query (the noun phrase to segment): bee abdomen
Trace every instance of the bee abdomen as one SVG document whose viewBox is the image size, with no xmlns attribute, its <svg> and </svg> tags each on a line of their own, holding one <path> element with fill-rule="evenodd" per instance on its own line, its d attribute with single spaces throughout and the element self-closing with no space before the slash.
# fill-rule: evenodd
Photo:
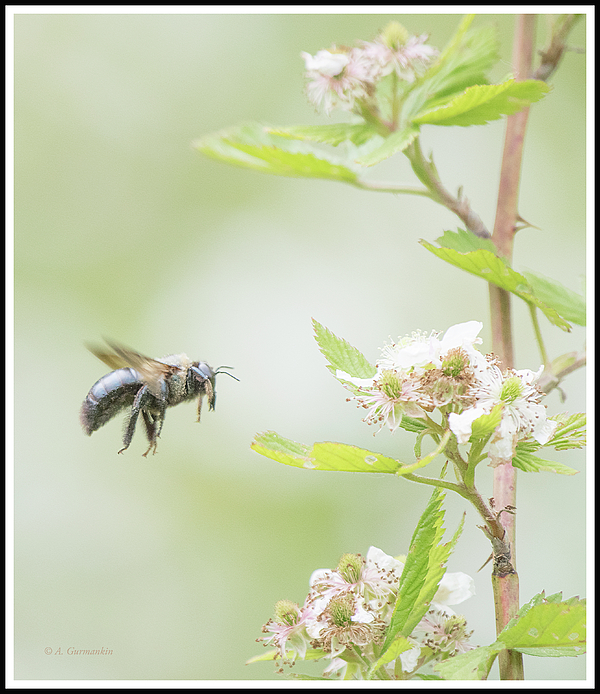
<svg viewBox="0 0 600 694">
<path fill-rule="evenodd" d="M 121 409 L 132 405 L 136 394 L 142 384 L 139 375 L 133 368 L 122 368 L 114 371 L 104 376 L 93 385 L 83 403 L 80 414 L 80 420 L 86 434 L 90 435 L 115 416 Z"/>
</svg>

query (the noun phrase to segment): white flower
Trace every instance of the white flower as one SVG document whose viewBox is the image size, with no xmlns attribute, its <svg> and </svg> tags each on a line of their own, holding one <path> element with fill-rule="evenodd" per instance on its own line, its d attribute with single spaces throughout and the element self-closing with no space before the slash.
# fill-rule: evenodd
<svg viewBox="0 0 600 694">
<path fill-rule="evenodd" d="M 482 340 L 477 336 L 483 327 L 483 323 L 476 321 L 470 321 L 450 327 L 445 333 L 443 338 L 439 339 L 439 333 L 433 332 L 429 335 L 419 332 L 413 333 L 411 337 L 401 338 L 398 343 L 393 343 L 382 348 L 383 357 L 377 362 L 377 366 L 383 369 L 400 369 L 406 371 L 412 371 L 431 364 L 436 367 L 441 366 L 443 358 L 451 349 L 461 348 L 466 352 L 470 359 L 471 364 L 481 364 L 485 361 L 483 355 L 475 349 L 474 344 L 481 344 Z"/>
<path fill-rule="evenodd" d="M 426 45 L 427 35 L 408 37 L 406 41 L 396 42 L 390 47 L 381 37 L 373 42 L 363 42 L 363 50 L 365 55 L 379 67 L 379 76 L 383 77 L 393 72 L 397 74 L 400 79 L 410 82 L 414 81 L 416 76 L 423 73 L 430 63 L 438 54 L 437 49 Z"/>
<path fill-rule="evenodd" d="M 376 375 L 369 389 L 359 389 L 358 393 L 352 399 L 358 400 L 358 404 L 369 411 L 363 420 L 368 424 L 379 424 L 379 430 L 386 424 L 392 433 L 400 426 L 404 415 L 411 417 L 424 417 L 424 413 L 419 404 L 420 396 L 419 384 L 410 376 L 406 377 L 401 373 L 390 370 L 383 370 Z"/>
<path fill-rule="evenodd" d="M 446 354 L 452 349 L 457 348 L 461 348 L 468 354 L 470 358 L 474 359 L 479 363 L 479 359 L 483 359 L 483 355 L 473 347 L 477 344 L 482 344 L 482 339 L 478 336 L 483 327 L 483 323 L 476 321 L 470 321 L 452 326 L 445 332 L 443 337 L 439 342 L 439 350 L 437 356 L 438 360 L 442 356 Z"/>
<path fill-rule="evenodd" d="M 372 546 L 367 553 L 366 560 L 360 565 L 355 563 L 356 568 L 354 572 L 343 570 L 318 569 L 312 573 L 309 583 L 313 594 L 330 599 L 337 594 L 351 592 L 365 596 L 367 599 L 384 597 L 397 590 L 402 572 L 404 567 L 403 563 L 386 554 L 381 550 Z M 359 555 L 343 555 L 351 557 L 358 558 Z"/>
<path fill-rule="evenodd" d="M 419 658 L 421 654 L 421 648 L 415 641 L 415 646 L 399 655 L 403 672 L 410 672 L 415 669 L 418 663 Z M 413 638 L 408 640 L 413 641 Z"/>
<path fill-rule="evenodd" d="M 345 110 L 352 110 L 356 100 L 366 99 L 373 82 L 372 67 L 357 48 L 341 53 L 321 50 L 314 57 L 306 53 L 302 53 L 307 69 L 306 76 L 308 80 L 306 90 L 309 101 L 316 107 L 329 114 L 333 107 L 338 106 Z"/>
<path fill-rule="evenodd" d="M 472 425 L 475 420 L 488 413 L 488 409 L 481 406 L 476 406 L 465 410 L 461 413 L 450 413 L 448 420 L 451 431 L 454 433 L 459 443 L 464 444 L 468 443 L 472 433 Z"/>
<path fill-rule="evenodd" d="M 487 364 L 484 357 L 474 346 L 482 342 L 478 335 L 483 326 L 479 321 L 470 321 L 450 327 L 441 339 L 439 333 L 433 332 L 428 335 L 419 331 L 382 347 L 382 357 L 376 362 L 377 372 L 373 378 L 366 379 L 354 377 L 338 369 L 336 376 L 354 395 L 350 398 L 369 411 L 363 420 L 369 424 L 378 424 L 380 431 L 386 424 L 392 433 L 401 425 L 403 417 L 423 418 L 437 406 L 445 405 L 454 400 L 462 403 L 475 369 L 482 370 Z M 465 422 L 460 437 L 468 441 L 470 434 L 470 422 Z M 448 377 L 445 381 L 438 378 L 435 370 L 441 368 Z M 457 374 L 449 373 L 448 369 L 457 369 Z"/>
<path fill-rule="evenodd" d="M 445 653 L 451 656 L 467 652 L 475 647 L 468 642 L 472 632 L 468 632 L 466 621 L 462 616 L 451 614 L 446 610 L 439 610 L 433 607 L 421 620 L 416 631 L 422 632 L 422 642 L 437 655 Z"/>
<path fill-rule="evenodd" d="M 301 56 L 305 61 L 307 71 L 315 71 L 320 73 L 325 76 L 333 77 L 340 74 L 349 61 L 349 57 L 345 54 L 341 53 L 332 53 L 326 50 L 320 50 L 314 57 L 308 53 L 302 51 Z"/>
<path fill-rule="evenodd" d="M 475 590 L 473 578 L 462 572 L 450 573 L 446 572 L 441 580 L 437 591 L 431 604 L 438 609 L 452 612 L 449 608 L 450 605 L 456 605 L 463 602 L 475 594 Z"/>
<path fill-rule="evenodd" d="M 547 419 L 546 407 L 540 403 L 542 393 L 535 385 L 543 371 L 543 365 L 536 373 L 529 370 L 509 370 L 504 375 L 495 364 L 489 364 L 488 368 L 478 374 L 478 382 L 475 393 L 477 406 L 489 413 L 496 404 L 502 404 L 502 419 L 491 440 L 490 455 L 492 466 L 510 462 L 514 455 L 516 445 L 518 441 L 531 435 L 538 443 L 545 444 L 552 438 L 558 423 Z"/>
<path fill-rule="evenodd" d="M 289 601 L 281 600 L 275 607 L 275 618 L 268 621 L 263 627 L 263 633 L 268 633 L 272 635 L 261 638 L 265 646 L 272 644 L 277 648 L 278 654 L 283 660 L 287 660 L 286 652 L 288 648 L 296 652 L 302 660 L 305 656 L 309 641 L 306 628 L 311 616 L 311 609 L 306 607 L 300 609 L 298 605 Z"/>
<path fill-rule="evenodd" d="M 400 338 L 398 343 L 392 343 L 381 348 L 382 356 L 376 363 L 379 369 L 384 370 L 396 370 L 408 372 L 431 363 L 435 351 L 434 342 L 437 338 L 437 333 L 434 332 L 428 335 L 418 331 L 412 333 L 411 337 Z"/>
</svg>

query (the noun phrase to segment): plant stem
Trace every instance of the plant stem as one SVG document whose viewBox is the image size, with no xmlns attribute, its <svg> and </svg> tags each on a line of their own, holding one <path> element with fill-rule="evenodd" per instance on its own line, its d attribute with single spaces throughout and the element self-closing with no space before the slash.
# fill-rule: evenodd
<svg viewBox="0 0 600 694">
<path fill-rule="evenodd" d="M 432 160 L 426 158 L 421 149 L 418 136 L 417 136 L 404 152 L 408 158 L 416 175 L 430 192 L 430 198 L 446 207 L 459 217 L 470 231 L 479 237 L 490 238 L 490 233 L 480 218 L 470 206 L 469 201 L 460 194 L 456 197 L 450 194 L 441 182 L 434 164 Z"/>
<path fill-rule="evenodd" d="M 431 192 L 425 188 L 417 188 L 413 186 L 403 186 L 395 184 L 381 183 L 374 183 L 365 181 L 360 179 L 357 179 L 350 184 L 360 189 L 370 191 L 397 194 L 405 194 L 416 195 L 434 199 Z"/>
<path fill-rule="evenodd" d="M 570 14 L 572 15 L 563 15 L 558 18 L 554 24 L 551 38 L 548 47 L 544 50 L 540 51 L 542 58 L 541 64 L 535 72 L 532 78 L 547 81 L 551 74 L 556 70 L 566 48 L 565 40 L 567 35 L 572 28 L 575 22 L 579 20 L 582 15 Z"/>
<path fill-rule="evenodd" d="M 518 198 L 524 137 L 529 112 L 527 108 L 507 118 L 507 123 L 495 223 L 492 238 L 499 255 L 510 263 L 512 258 L 514 238 L 518 217 Z M 490 284 L 490 303 L 492 327 L 492 349 L 505 368 L 512 368 L 514 363 L 511 318 L 510 293 Z M 518 575 L 504 566 L 500 569 L 495 555 L 493 578 L 497 633 L 501 631 L 519 609 Z M 536 15 L 518 15 L 517 20 L 513 53 L 513 69 L 516 81 L 527 79 L 531 71 Z M 494 496 L 495 508 L 500 510 L 508 506 L 516 506 L 516 469 L 504 463 L 494 469 Z M 522 656 L 515 652 L 507 651 L 499 657 L 500 679 L 523 679 Z M 510 559 L 514 568 L 515 560 L 515 518 L 513 514 L 504 514 L 505 519 L 503 525 L 506 531 L 506 540 L 510 550 Z"/>
<path fill-rule="evenodd" d="M 540 352 L 542 362 L 545 368 L 548 368 L 550 362 L 549 361 L 541 333 L 539 322 L 537 318 L 537 308 L 533 305 L 528 303 L 529 310 L 531 315 L 532 323 Z"/>
</svg>

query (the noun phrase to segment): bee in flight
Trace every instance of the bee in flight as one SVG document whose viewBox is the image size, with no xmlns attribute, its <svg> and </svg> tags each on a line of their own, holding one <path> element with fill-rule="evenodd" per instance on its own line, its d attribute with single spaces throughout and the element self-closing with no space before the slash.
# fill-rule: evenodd
<svg viewBox="0 0 600 694">
<path fill-rule="evenodd" d="M 158 359 L 153 359 L 107 340 L 110 350 L 89 346 L 89 350 L 113 370 L 98 380 L 92 387 L 83 403 L 80 414 L 81 423 L 86 434 L 90 435 L 101 427 L 125 408 L 131 408 L 126 419 L 121 453 L 129 447 L 135 430 L 138 418 L 141 413 L 149 446 L 143 456 L 147 456 L 150 451 L 156 453 L 157 441 L 162 429 L 167 408 L 198 397 L 197 414 L 199 422 L 203 396 L 207 397 L 210 410 L 214 410 L 216 397 L 215 386 L 216 374 L 225 373 L 236 380 L 235 376 L 221 369 L 233 368 L 224 366 L 214 370 L 205 362 L 193 362 L 184 354 L 171 355 Z"/>
</svg>

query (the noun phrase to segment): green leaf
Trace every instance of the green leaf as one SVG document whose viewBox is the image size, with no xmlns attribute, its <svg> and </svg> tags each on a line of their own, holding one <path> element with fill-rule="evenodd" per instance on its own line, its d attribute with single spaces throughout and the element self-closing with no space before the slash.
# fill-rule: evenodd
<svg viewBox="0 0 600 694">
<path fill-rule="evenodd" d="M 506 649 L 515 650 L 524 654 L 543 657 L 576 656 L 585 652 L 585 601 L 575 597 L 563 602 L 560 592 L 546 598 L 542 593 L 535 596 L 527 604 L 522 606 L 517 617 L 511 620 L 493 644 L 471 650 L 435 665 L 434 669 L 446 680 L 486 680 L 496 655 Z"/>
<path fill-rule="evenodd" d="M 271 430 L 257 435 L 251 445 L 254 450 L 264 456 L 290 466 L 323 471 L 385 473 L 402 476 L 425 466 L 444 450 L 450 436 L 450 432 L 446 432 L 435 450 L 426 456 L 409 465 L 375 452 L 346 444 L 334 442 L 315 443 L 312 448 L 281 436 Z"/>
<path fill-rule="evenodd" d="M 551 447 L 557 450 L 580 449 L 586 446 L 586 415 L 581 413 L 570 415 L 567 413 L 560 413 L 549 418 L 557 422 L 557 427 L 551 439 L 543 445 L 534 440 L 530 439 L 518 442 L 516 450 L 517 456 L 524 454 L 531 454 L 544 447 Z"/>
<path fill-rule="evenodd" d="M 441 247 L 453 249 L 461 253 L 465 253 L 482 249 L 486 250 L 494 254 L 496 253 L 496 248 L 493 242 L 488 238 L 483 238 L 476 235 L 469 231 L 460 228 L 456 231 L 445 230 L 444 235 L 436 239 L 436 243 Z"/>
<path fill-rule="evenodd" d="M 352 377 L 368 379 L 374 377 L 377 371 L 375 366 L 369 363 L 359 350 L 353 347 L 345 340 L 337 337 L 329 330 L 313 319 L 313 325 L 315 332 L 315 337 L 319 346 L 320 350 L 328 361 L 328 368 L 335 375 L 338 370 L 342 371 Z"/>
<path fill-rule="evenodd" d="M 347 123 L 342 123 L 308 126 L 294 126 L 283 128 L 268 128 L 268 133 L 286 138 L 316 142 L 336 146 L 346 141 L 349 141 L 356 145 L 361 145 L 379 135 L 369 123 L 364 122 L 355 124 Z"/>
<path fill-rule="evenodd" d="M 534 599 L 536 604 L 529 606 L 510 622 L 500 634 L 498 640 L 505 648 L 531 655 L 550 657 L 565 656 L 576 656 L 585 653 L 586 635 L 586 602 L 575 597 L 567 601 L 557 602 L 555 597 L 551 595 L 551 599 Z"/>
<path fill-rule="evenodd" d="M 518 448 L 512 461 L 513 466 L 525 472 L 540 472 L 547 471 L 565 475 L 573 475 L 578 473 L 579 471 L 566 465 L 552 461 L 540 458 L 530 453 L 522 451 Z"/>
<path fill-rule="evenodd" d="M 253 169 L 264 173 L 292 177 L 318 178 L 353 183 L 357 181 L 357 174 L 353 169 L 353 165 L 314 147 L 309 143 L 294 141 L 269 134 L 266 128 L 256 125 L 248 125 L 221 131 L 204 137 L 194 142 L 194 147 L 209 157 L 231 164 Z"/>
<path fill-rule="evenodd" d="M 468 88 L 461 94 L 443 105 L 420 114 L 412 119 L 413 123 L 421 125 L 425 124 L 455 126 L 483 125 L 493 120 L 516 113 L 542 98 L 551 88 L 544 82 L 537 80 L 516 81 L 512 79 L 499 84 L 491 85 L 475 85 Z"/>
<path fill-rule="evenodd" d="M 550 417 L 559 423 L 553 437 L 544 446 L 554 447 L 557 450 L 564 450 L 576 448 L 583 448 L 586 444 L 586 415 L 583 413 L 578 413 L 571 415 L 563 413 Z"/>
<path fill-rule="evenodd" d="M 384 140 L 381 145 L 365 155 L 356 160 L 359 165 L 366 167 L 372 166 L 407 148 L 419 134 L 419 129 L 411 125 L 403 129 L 396 131 Z"/>
<path fill-rule="evenodd" d="M 586 304 L 585 297 L 567 288 L 559 282 L 538 273 L 529 272 L 522 272 L 532 287 L 534 292 L 544 303 L 553 308 L 564 318 L 578 325 L 586 326 Z"/>
<path fill-rule="evenodd" d="M 345 444 L 330 442 L 317 443 L 309 447 L 280 436 L 274 432 L 269 431 L 262 434 L 257 435 L 251 446 L 255 451 L 278 462 L 291 466 L 314 470 L 332 471 L 389 473 L 396 474 L 402 468 L 402 463 L 378 453 Z"/>
<path fill-rule="evenodd" d="M 438 248 L 421 239 L 421 244 L 437 256 L 449 263 L 481 278 L 512 293 L 541 310 L 550 322 L 567 332 L 571 330 L 571 325 L 561 317 L 554 308 L 548 306 L 533 293 L 533 289 L 524 276 L 513 270 L 502 259 L 490 252 L 482 249 L 466 253 L 462 253 L 450 248 Z"/>
<path fill-rule="evenodd" d="M 496 656 L 504 649 L 515 650 L 527 655 L 545 657 L 576 656 L 585 652 L 585 601 L 576 597 L 563 601 L 560 592 L 546 598 L 543 593 L 533 596 L 530 602 L 522 606 L 517 617 L 511 620 L 493 644 L 472 650 L 435 665 L 434 669 L 446 680 L 482 680 L 486 679 Z"/>
<path fill-rule="evenodd" d="M 434 669 L 441 674 L 444 680 L 486 680 L 497 654 L 504 648 L 492 645 L 474 649 L 462 654 L 459 654 L 440 663 L 434 665 Z"/>
<path fill-rule="evenodd" d="M 426 612 L 445 572 L 445 565 L 462 531 L 464 518 L 451 541 L 441 544 L 444 533 L 443 521 L 444 517 L 443 502 L 445 493 L 436 489 L 419 521 L 414 533 L 401 578 L 396 603 L 382 652 L 383 658 L 397 635 L 408 637 Z"/>
<path fill-rule="evenodd" d="M 315 463 L 316 469 L 356 472 L 398 473 L 402 464 L 398 461 L 377 453 L 350 445 L 332 442 L 315 443 L 312 449 L 312 456 Z"/>
<path fill-rule="evenodd" d="M 586 433 L 584 429 L 586 425 L 586 415 L 579 413 L 571 415 L 563 413 L 550 417 L 550 419 L 556 421 L 558 425 L 552 438 L 546 444 L 541 444 L 531 438 L 517 443 L 515 455 L 513 459 L 513 465 L 525 472 L 537 472 L 548 471 L 560 474 L 571 475 L 577 474 L 579 471 L 563 464 L 540 458 L 534 454 L 541 448 L 550 447 L 558 451 L 572 449 L 583 448 L 586 444 Z"/>
<path fill-rule="evenodd" d="M 432 64 L 411 95 L 413 103 L 408 103 L 403 115 L 407 121 L 417 114 L 446 103 L 454 96 L 463 93 L 468 87 L 489 83 L 486 74 L 499 59 L 499 42 L 494 27 L 485 26 L 475 29 L 469 29 L 473 14 L 464 18 L 455 35 L 434 64 Z"/>
</svg>

